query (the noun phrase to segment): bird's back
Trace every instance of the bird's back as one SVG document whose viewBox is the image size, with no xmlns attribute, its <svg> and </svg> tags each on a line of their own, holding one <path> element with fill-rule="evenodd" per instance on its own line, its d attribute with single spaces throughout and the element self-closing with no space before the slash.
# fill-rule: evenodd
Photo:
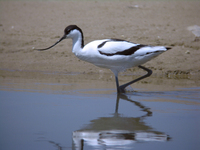
<svg viewBox="0 0 200 150">
<path fill-rule="evenodd" d="M 155 57 L 159 55 L 169 49 L 171 49 L 163 46 L 151 46 L 147 45 L 137 44 L 127 41 L 116 39 L 105 39 L 101 40 L 98 40 L 91 42 L 84 46 L 82 55 L 80 58 L 97 66 L 110 69 L 112 70 L 116 70 L 121 71 L 126 69 L 129 68 L 143 64 Z"/>
</svg>

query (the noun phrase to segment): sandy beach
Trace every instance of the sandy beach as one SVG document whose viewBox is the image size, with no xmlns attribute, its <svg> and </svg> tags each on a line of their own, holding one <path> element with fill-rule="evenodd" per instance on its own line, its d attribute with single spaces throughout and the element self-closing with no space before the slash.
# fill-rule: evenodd
<svg viewBox="0 0 200 150">
<path fill-rule="evenodd" d="M 152 45 L 160 45 L 172 47 L 172 49 L 162 54 L 158 57 L 143 65 L 151 68 L 155 75 L 200 75 L 200 41 L 195 39 L 195 35 L 190 31 L 186 29 L 190 26 L 200 25 L 199 13 L 200 1 L 171 1 L 167 2 L 163 1 L 87 1 L 24 1 L 1 1 L 0 4 L 0 43 L 0 69 L 3 70 L 40 72 L 40 71 L 68 73 L 74 72 L 83 73 L 111 73 L 109 70 L 103 69 L 78 59 L 72 52 L 72 40 L 65 40 L 50 50 L 42 52 L 34 50 L 36 48 L 44 48 L 49 46 L 56 42 L 63 34 L 64 28 L 71 24 L 77 24 L 83 31 L 85 39 L 85 44 L 94 40 L 108 38 L 113 38 L 124 39 L 136 43 Z M 131 68 L 125 73 L 137 75 L 140 71 L 136 68 Z"/>
</svg>

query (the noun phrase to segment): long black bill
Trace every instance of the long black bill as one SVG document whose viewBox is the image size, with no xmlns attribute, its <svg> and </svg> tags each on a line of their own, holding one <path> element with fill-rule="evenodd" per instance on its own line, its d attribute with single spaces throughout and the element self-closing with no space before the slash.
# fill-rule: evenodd
<svg viewBox="0 0 200 150">
<path fill-rule="evenodd" d="M 59 39 L 56 43 L 51 46 L 47 48 L 41 49 L 37 49 L 35 50 L 42 51 L 47 50 L 53 47 L 63 40 L 64 39 L 66 38 L 65 34 L 63 37 Z"/>
</svg>

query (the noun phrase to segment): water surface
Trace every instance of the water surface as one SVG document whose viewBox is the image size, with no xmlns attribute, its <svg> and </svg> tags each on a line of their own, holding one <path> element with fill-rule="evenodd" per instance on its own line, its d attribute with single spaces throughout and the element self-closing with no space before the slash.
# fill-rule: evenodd
<svg viewBox="0 0 200 150">
<path fill-rule="evenodd" d="M 96 149 L 151 149 L 174 150 L 180 149 L 184 150 L 189 149 L 199 149 L 200 121 L 199 117 L 200 113 L 200 87 L 184 88 L 176 88 L 172 90 L 164 90 L 160 91 L 139 89 L 137 91 L 122 95 L 117 96 L 114 88 L 98 88 L 97 84 L 95 88 L 87 88 L 88 82 L 83 81 L 78 83 L 74 81 L 67 83 L 59 83 L 52 80 L 47 82 L 43 80 L 34 80 L 6 78 L 1 80 L 0 93 L 0 113 L 1 123 L 0 125 L 1 135 L 0 149 L 8 150 L 19 149 L 23 150 L 27 149 L 31 150 L 40 149 L 56 150 L 57 149 L 85 149 L 89 150 Z"/>
</svg>

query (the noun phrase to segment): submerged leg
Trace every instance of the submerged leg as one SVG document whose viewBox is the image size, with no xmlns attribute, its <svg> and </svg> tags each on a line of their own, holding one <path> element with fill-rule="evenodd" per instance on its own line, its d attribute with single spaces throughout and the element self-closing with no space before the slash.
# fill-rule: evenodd
<svg viewBox="0 0 200 150">
<path fill-rule="evenodd" d="M 120 93 L 125 93 L 125 88 L 130 85 L 138 81 L 150 76 L 152 74 L 152 70 L 151 70 L 140 65 L 138 67 L 148 72 L 147 73 L 147 74 L 134 80 L 120 86 L 119 85 L 119 89 L 117 89 L 117 92 Z"/>
</svg>

